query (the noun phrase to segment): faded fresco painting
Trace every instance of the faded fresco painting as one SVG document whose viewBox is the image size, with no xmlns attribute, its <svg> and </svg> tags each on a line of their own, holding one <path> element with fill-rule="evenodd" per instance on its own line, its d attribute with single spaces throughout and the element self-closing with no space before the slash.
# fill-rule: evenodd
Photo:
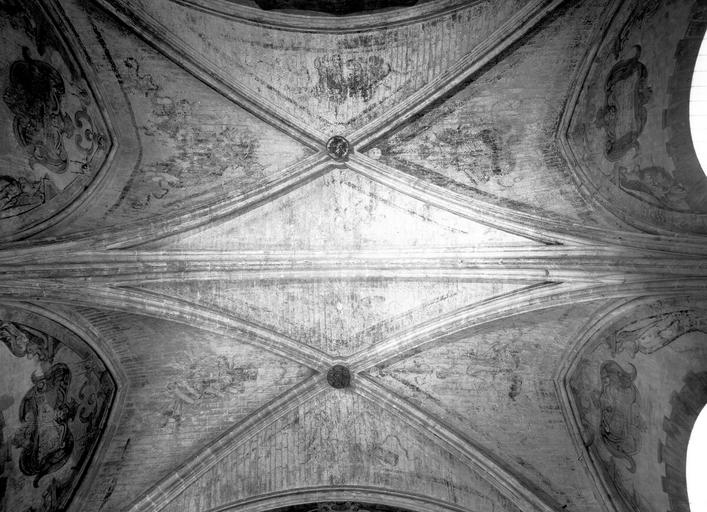
<svg viewBox="0 0 707 512">
<path fill-rule="evenodd" d="M 630 223 L 638 222 L 690 231 L 705 232 L 705 205 L 701 192 L 705 179 L 700 170 L 694 171 L 683 164 L 671 141 L 676 128 L 668 123 L 667 112 L 688 99 L 680 96 L 690 89 L 683 78 L 677 79 L 678 70 L 688 66 L 679 59 L 685 58 L 683 37 L 688 38 L 683 29 L 693 17 L 699 18 L 699 3 L 691 0 L 649 1 L 624 2 L 606 35 L 583 86 L 568 135 L 569 142 L 583 172 L 596 191 L 595 198 Z M 677 48 L 674 52 L 664 50 L 667 45 Z"/>
<path fill-rule="evenodd" d="M 0 512 L 53 512 L 65 509 L 85 472 L 102 432 L 115 392 L 115 384 L 102 362 L 86 343 L 66 329 L 43 317 L 26 311 L 0 307 L 0 428 Z"/>
<path fill-rule="evenodd" d="M 73 54 L 66 47 L 58 34 L 58 30 L 37 1 L 0 1 L 0 84 L 2 99 L 0 103 L 0 212 L 0 236 L 8 236 L 46 221 L 72 203 L 92 182 L 106 160 L 111 146 L 111 138 L 100 106 Z"/>
<path fill-rule="evenodd" d="M 569 378 L 569 390 L 574 400 L 582 437 L 590 462 L 595 466 L 613 494 L 631 511 L 654 512 L 670 509 L 673 489 L 664 484 L 666 458 L 661 454 L 666 432 L 669 437 L 686 417 L 678 420 L 676 425 L 668 426 L 677 395 L 693 373 L 703 370 L 707 361 L 707 317 L 703 307 L 673 299 L 659 301 L 640 307 L 630 322 L 625 319 L 593 337 Z M 675 446 L 671 453 L 686 452 L 687 442 L 686 438 L 683 446 Z M 683 428 L 689 432 L 691 424 L 684 424 Z"/>
</svg>

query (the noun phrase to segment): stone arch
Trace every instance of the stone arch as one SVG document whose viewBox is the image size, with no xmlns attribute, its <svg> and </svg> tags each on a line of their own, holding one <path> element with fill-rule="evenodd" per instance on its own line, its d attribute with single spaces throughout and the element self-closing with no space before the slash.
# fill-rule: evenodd
<svg viewBox="0 0 707 512">
<path fill-rule="evenodd" d="M 665 467 L 665 476 L 662 483 L 664 491 L 668 494 L 670 502 L 670 512 L 690 512 L 685 468 L 690 436 L 698 416 L 707 402 L 707 372 L 689 372 L 684 379 L 684 386 L 678 391 L 674 392 L 670 400 L 671 410 L 670 415 L 665 417 L 663 427 L 665 434 L 665 442 L 659 445 L 659 460 Z"/>
<path fill-rule="evenodd" d="M 665 125 L 670 135 L 665 147 L 675 164 L 676 171 L 680 173 L 680 179 L 688 189 L 688 198 L 693 204 L 707 206 L 707 177 L 700 163 L 694 146 L 691 128 L 689 107 L 694 74 L 700 49 L 707 34 L 707 25 L 704 20 L 707 15 L 707 6 L 698 1 L 692 8 L 684 36 L 678 43 L 675 53 L 675 66 L 670 80 L 668 104 L 665 110 Z"/>
<path fill-rule="evenodd" d="M 331 512 L 464 512 L 464 508 L 421 495 L 402 493 L 381 488 L 357 486 L 329 486 L 327 487 L 297 488 L 268 495 L 260 496 L 237 502 L 225 507 L 219 507 L 218 511 L 227 512 L 305 512 L 309 510 L 319 510 L 317 505 L 328 504 L 338 504 L 342 506 L 321 510 Z M 353 506 L 343 506 L 348 503 Z"/>
</svg>

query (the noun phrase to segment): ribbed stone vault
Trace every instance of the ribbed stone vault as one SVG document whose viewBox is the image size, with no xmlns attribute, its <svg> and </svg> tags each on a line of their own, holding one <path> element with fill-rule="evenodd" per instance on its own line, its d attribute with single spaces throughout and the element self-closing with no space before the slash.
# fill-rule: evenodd
<svg viewBox="0 0 707 512">
<path fill-rule="evenodd" d="M 0 510 L 91 511 L 484 511 L 659 512 L 685 510 L 684 445 L 699 401 L 707 363 L 707 241 L 704 233 L 705 183 L 696 177 L 684 109 L 685 83 L 704 32 L 704 6 L 691 0 L 641 1 L 538 0 L 390 2 L 390 10 L 341 16 L 272 10 L 230 0 L 12 0 L 1 2 L 0 233 L 1 364 L 28 355 L 10 342 L 51 325 L 84 349 L 88 375 L 104 375 L 105 390 L 92 399 L 86 387 L 37 384 L 54 376 L 45 363 L 40 374 L 18 367 L 16 379 L 56 413 L 37 414 L 46 443 L 66 438 L 45 433 L 67 428 L 68 395 L 102 406 L 89 439 L 69 424 L 85 455 L 59 500 L 55 484 L 36 487 L 21 438 L 28 426 L 0 420 L 0 491 Z M 67 474 L 65 448 L 42 460 L 42 478 Z M 25 417 L 0 391 L 1 418 Z"/>
</svg>

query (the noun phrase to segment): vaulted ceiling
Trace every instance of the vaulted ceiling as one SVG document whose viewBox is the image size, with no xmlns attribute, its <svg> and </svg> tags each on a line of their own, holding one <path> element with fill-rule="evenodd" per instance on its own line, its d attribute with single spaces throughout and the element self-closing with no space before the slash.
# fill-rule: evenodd
<svg viewBox="0 0 707 512">
<path fill-rule="evenodd" d="M 199 0 L 0 0 L 0 341 L 0 511 L 204 511 L 337 510 L 651 512 L 688 511 L 684 464 L 689 431 L 707 397 L 707 183 L 692 147 L 688 121 L 690 82 L 707 20 L 707 6 L 696 0 L 457 0 L 344 2 Z"/>
</svg>

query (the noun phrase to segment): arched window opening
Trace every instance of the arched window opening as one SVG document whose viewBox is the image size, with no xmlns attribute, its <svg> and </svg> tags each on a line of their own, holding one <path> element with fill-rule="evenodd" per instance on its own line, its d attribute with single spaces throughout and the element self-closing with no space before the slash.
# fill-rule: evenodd
<svg viewBox="0 0 707 512">
<path fill-rule="evenodd" d="M 694 148 L 703 171 L 707 174 L 707 65 L 707 36 L 702 42 L 694 70 L 692 80 L 690 95 L 689 115 L 691 134 Z"/>
<path fill-rule="evenodd" d="M 686 470 L 686 479 L 689 503 L 691 512 L 707 512 L 707 487 L 705 484 L 705 475 L 707 475 L 707 407 L 704 407 L 700 413 L 693 427 L 690 437 L 687 451 Z"/>
<path fill-rule="evenodd" d="M 417 4 L 419 0 L 255 0 L 256 4 L 261 8 L 265 10 L 280 9 L 278 10 L 313 11 L 336 15 L 358 14 L 382 9 L 386 9 L 396 7 L 408 7 Z"/>
</svg>

